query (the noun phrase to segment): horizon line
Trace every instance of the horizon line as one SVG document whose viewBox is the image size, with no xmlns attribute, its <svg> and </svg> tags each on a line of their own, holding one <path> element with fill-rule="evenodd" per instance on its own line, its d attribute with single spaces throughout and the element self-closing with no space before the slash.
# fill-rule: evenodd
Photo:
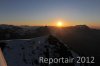
<svg viewBox="0 0 100 66">
<path fill-rule="evenodd" d="M 55 25 L 27 25 L 29 24 L 25 25 L 27 24 L 21 25 L 9 24 L 0 24 L 1 25 L 6 25 L 19 26 L 31 26 L 29 27 L 34 26 L 38 26 L 36 27 L 41 26 L 49 26 L 58 27 Z M 70 27 L 80 25 L 85 25 L 89 27 L 90 28 L 100 29 L 100 27 L 98 26 L 97 26 L 93 25 L 95 26 L 91 25 L 92 26 L 85 24 L 77 24 L 73 25 L 63 26 L 64 27 Z"/>
</svg>

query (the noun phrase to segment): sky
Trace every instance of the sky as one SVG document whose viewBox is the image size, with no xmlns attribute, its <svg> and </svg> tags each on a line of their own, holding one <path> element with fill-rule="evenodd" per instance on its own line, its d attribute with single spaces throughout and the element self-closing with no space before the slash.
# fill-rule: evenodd
<svg viewBox="0 0 100 66">
<path fill-rule="evenodd" d="M 87 24 L 86 25 L 98 26 L 99 28 L 100 24 L 100 0 L 0 0 L 0 24 L 6 24 L 23 25 L 52 25 L 56 22 L 60 20 L 61 21 L 62 21 L 68 25 Z"/>
</svg>

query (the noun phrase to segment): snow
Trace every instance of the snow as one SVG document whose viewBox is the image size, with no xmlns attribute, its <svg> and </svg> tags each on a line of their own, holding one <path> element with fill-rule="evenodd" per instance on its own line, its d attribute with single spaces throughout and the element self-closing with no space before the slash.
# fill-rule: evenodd
<svg viewBox="0 0 100 66">
<path fill-rule="evenodd" d="M 48 36 L 43 36 L 30 39 L 24 39 L 8 40 L 3 41 L 5 40 L 1 41 L 6 43 L 5 49 L 4 47 L 3 52 L 4 55 L 8 66 L 41 66 L 41 64 L 39 64 L 39 57 L 48 57 L 46 58 L 50 57 L 54 57 L 52 58 L 57 57 L 63 56 L 65 57 L 70 56 L 70 57 L 74 56 L 71 54 L 73 54 L 71 50 L 66 46 L 54 37 L 47 35 Z M 69 55 L 66 55 L 67 54 Z"/>
</svg>

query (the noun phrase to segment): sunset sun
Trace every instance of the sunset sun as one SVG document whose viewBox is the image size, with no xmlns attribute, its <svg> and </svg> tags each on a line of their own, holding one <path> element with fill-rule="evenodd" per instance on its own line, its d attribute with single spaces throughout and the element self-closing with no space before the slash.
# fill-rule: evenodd
<svg viewBox="0 0 100 66">
<path fill-rule="evenodd" d="M 58 21 L 56 25 L 58 27 L 62 27 L 63 25 L 64 24 L 60 21 Z"/>
</svg>

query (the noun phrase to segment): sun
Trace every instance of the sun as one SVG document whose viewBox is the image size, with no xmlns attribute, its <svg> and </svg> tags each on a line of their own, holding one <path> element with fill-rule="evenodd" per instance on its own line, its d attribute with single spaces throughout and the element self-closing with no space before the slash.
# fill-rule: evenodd
<svg viewBox="0 0 100 66">
<path fill-rule="evenodd" d="M 60 21 L 58 21 L 56 25 L 58 27 L 62 27 L 63 25 L 64 24 Z"/>
</svg>

